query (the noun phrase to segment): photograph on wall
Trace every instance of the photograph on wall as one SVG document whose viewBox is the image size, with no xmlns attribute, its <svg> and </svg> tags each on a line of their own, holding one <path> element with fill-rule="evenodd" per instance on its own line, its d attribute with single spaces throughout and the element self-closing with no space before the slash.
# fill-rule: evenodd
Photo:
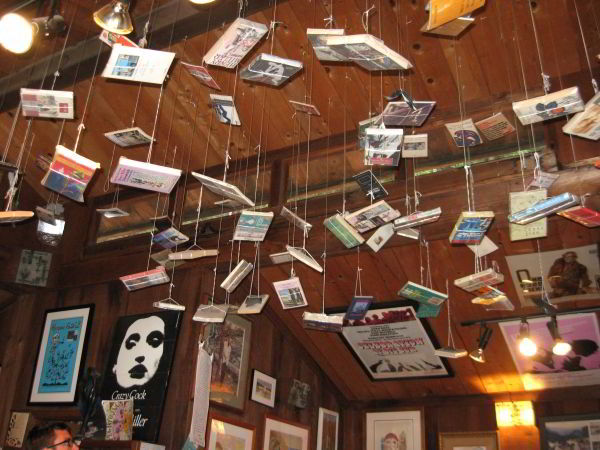
<svg viewBox="0 0 600 450">
<path fill-rule="evenodd" d="M 398 411 L 378 412 L 366 413 L 366 450 L 383 450 L 394 449 L 417 450 L 424 450 L 425 446 L 423 423 L 423 410 L 400 410 Z"/>
<path fill-rule="evenodd" d="M 557 417 L 544 417 L 539 419 L 540 439 L 540 446 L 542 450 L 584 449 L 595 450 L 600 448 L 600 414 L 591 414 L 589 415 L 581 415 Z"/>
<path fill-rule="evenodd" d="M 371 308 L 362 320 L 344 321 L 344 327 L 342 333 L 343 338 L 372 380 L 383 380 L 426 377 L 440 377 L 451 376 L 451 371 L 446 361 L 434 354 L 435 349 L 438 345 L 426 322 L 422 322 L 416 315 L 415 310 L 412 306 L 399 306 L 407 303 L 395 302 L 386 307 L 378 303 L 378 308 Z"/>
<path fill-rule="evenodd" d="M 562 357 L 552 353 L 554 342 L 548 326 L 551 319 L 547 317 L 528 319 L 530 338 L 537 344 L 537 353 L 532 357 L 525 357 L 518 350 L 518 341 L 520 321 L 503 322 L 499 325 L 525 389 L 530 390 L 536 390 L 572 386 L 594 385 L 600 383 L 600 335 L 597 318 L 594 313 L 557 316 L 557 322 L 559 333 L 563 340 L 571 345 L 571 351 Z"/>
<path fill-rule="evenodd" d="M 302 409 L 307 407 L 309 402 L 311 388 L 309 384 L 293 378 L 288 398 L 288 404 Z"/>
<path fill-rule="evenodd" d="M 213 413 L 211 413 L 208 426 L 206 450 L 254 450 L 254 441 L 255 427 L 237 420 Z"/>
<path fill-rule="evenodd" d="M 155 442 L 157 438 L 173 359 L 175 351 L 182 313 L 174 311 L 159 311 L 150 313 L 119 317 L 116 323 L 100 395 L 100 400 L 134 400 L 133 423 L 133 439 Z"/>
<path fill-rule="evenodd" d="M 600 293 L 600 266 L 598 245 L 589 245 L 546 252 L 515 255 L 506 257 L 509 269 L 520 301 L 522 306 L 535 306 L 542 296 L 542 284 L 550 300 L 553 304 L 574 300 L 592 300 L 597 299 Z M 540 265 L 542 270 L 540 274 Z"/>
<path fill-rule="evenodd" d="M 255 369 L 254 368 L 251 393 L 251 400 L 252 400 L 270 407 L 274 407 L 275 403 L 277 380 L 274 378 Z"/>
<path fill-rule="evenodd" d="M 47 283 L 52 259 L 52 253 L 23 249 L 21 255 L 18 269 L 15 281 L 17 283 L 35 286 L 45 287 Z"/>
<path fill-rule="evenodd" d="M 317 439 L 317 450 L 338 450 L 338 435 L 339 413 L 322 407 L 320 407 L 319 410 L 318 424 Z"/>
<path fill-rule="evenodd" d="M 236 315 L 227 315 L 223 323 L 211 323 L 206 325 L 204 329 L 204 339 L 208 353 L 213 355 L 210 398 L 212 402 L 238 409 L 243 409 L 247 394 L 248 378 L 248 365 L 250 350 L 251 327 L 252 323 L 245 319 Z"/>
<path fill-rule="evenodd" d="M 310 428 L 305 425 L 267 415 L 265 417 L 263 450 L 308 450 L 310 447 L 309 443 L 310 439 Z"/>
</svg>

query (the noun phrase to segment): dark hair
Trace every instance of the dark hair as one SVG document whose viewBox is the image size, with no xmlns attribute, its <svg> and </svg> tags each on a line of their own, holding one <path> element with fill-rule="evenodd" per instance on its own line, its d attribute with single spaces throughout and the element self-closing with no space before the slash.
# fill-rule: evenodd
<svg viewBox="0 0 600 450">
<path fill-rule="evenodd" d="M 34 426 L 28 433 L 26 441 L 26 448 L 29 450 L 40 450 L 53 444 L 55 430 L 64 430 L 71 431 L 68 425 L 63 422 L 54 422 L 41 426 Z"/>
</svg>

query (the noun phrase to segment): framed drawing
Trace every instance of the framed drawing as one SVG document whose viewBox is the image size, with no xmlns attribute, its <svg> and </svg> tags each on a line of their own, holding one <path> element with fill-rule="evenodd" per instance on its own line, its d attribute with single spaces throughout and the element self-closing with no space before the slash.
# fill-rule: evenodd
<svg viewBox="0 0 600 450">
<path fill-rule="evenodd" d="M 246 450 L 254 450 L 254 443 L 255 427 L 237 420 L 222 416 L 212 413 L 209 418 L 206 450 L 221 450 L 225 449 Z"/>
<path fill-rule="evenodd" d="M 588 449 L 596 448 L 600 440 L 600 414 L 596 413 L 595 414 L 539 418 L 540 444 L 542 450 L 561 449 L 573 448 Z"/>
<path fill-rule="evenodd" d="M 263 450 L 283 449 L 306 450 L 310 449 L 310 427 L 299 423 L 285 420 L 272 416 L 266 414 L 265 418 L 264 435 Z"/>
<path fill-rule="evenodd" d="M 251 339 L 251 328 L 252 322 L 236 315 L 227 315 L 223 323 L 210 323 L 205 326 L 203 339 L 206 343 L 206 349 L 209 354 L 213 354 L 211 381 L 210 401 L 217 404 L 239 410 L 243 410 L 247 394 L 248 380 L 248 367 Z"/>
<path fill-rule="evenodd" d="M 499 450 L 497 431 L 485 431 L 483 432 L 457 432 L 439 433 L 439 450 L 453 450 L 457 449 L 476 450 L 482 449 L 489 450 Z"/>
<path fill-rule="evenodd" d="M 338 446 L 338 435 L 339 413 L 320 407 L 319 409 L 317 439 L 317 450 L 337 450 Z"/>
<path fill-rule="evenodd" d="M 74 404 L 78 379 L 83 367 L 82 361 L 84 357 L 94 309 L 94 304 L 55 309 L 45 311 L 44 326 L 38 346 L 38 354 L 28 404 Z"/>
<path fill-rule="evenodd" d="M 447 361 L 433 353 L 439 344 L 427 322 L 417 318 L 413 305 L 417 302 L 405 301 L 380 304 L 371 308 L 362 320 L 345 320 L 341 336 L 372 381 L 413 378 L 434 377 L 445 377 L 453 375 Z M 326 311 L 336 314 L 345 314 L 345 310 Z"/>
<path fill-rule="evenodd" d="M 277 380 L 255 369 L 253 372 L 253 377 L 251 395 L 251 400 L 252 400 L 270 407 L 274 407 L 275 403 L 276 386 Z"/>
<path fill-rule="evenodd" d="M 425 434 L 423 424 L 423 409 L 417 410 L 400 410 L 384 412 L 370 412 L 366 413 L 366 450 L 373 450 L 401 448 L 407 450 L 425 450 Z"/>
</svg>

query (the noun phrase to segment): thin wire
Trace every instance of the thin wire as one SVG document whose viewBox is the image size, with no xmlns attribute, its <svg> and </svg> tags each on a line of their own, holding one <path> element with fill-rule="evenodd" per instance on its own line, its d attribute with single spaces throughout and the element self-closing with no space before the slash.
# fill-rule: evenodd
<svg viewBox="0 0 600 450">
<path fill-rule="evenodd" d="M 155 139 L 155 136 L 161 103 L 164 87 L 164 82 L 161 86 L 158 100 L 157 105 L 154 122 L 152 136 L 152 140 L 151 140 L 147 156 L 146 162 L 149 163 L 151 162 L 151 157 Z"/>
<path fill-rule="evenodd" d="M 531 3 L 533 2 L 528 1 L 529 10 L 532 24 L 537 51 L 540 67 L 543 85 L 544 85 L 544 90 L 546 94 L 548 93 L 550 88 L 547 76 L 545 73 L 542 60 L 539 40 L 536 26 L 533 14 L 533 9 Z"/>
<path fill-rule="evenodd" d="M 593 75 L 593 74 L 589 57 L 588 47 L 587 46 L 579 14 L 576 0 L 573 0 L 574 5 L 578 22 L 580 32 L 585 52 L 585 54 L 589 71 L 592 85 L 592 86 L 596 95 L 599 91 L 598 85 Z M 593 11 L 593 6 L 592 9 Z"/>
</svg>

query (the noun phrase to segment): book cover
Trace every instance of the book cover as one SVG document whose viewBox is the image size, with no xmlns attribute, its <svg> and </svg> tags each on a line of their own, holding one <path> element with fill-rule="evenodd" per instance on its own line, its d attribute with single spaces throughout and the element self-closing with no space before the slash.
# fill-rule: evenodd
<svg viewBox="0 0 600 450">
<path fill-rule="evenodd" d="M 136 43 L 132 41 L 128 38 L 126 36 L 107 31 L 108 30 L 103 30 L 99 36 L 100 40 L 111 47 L 116 44 L 132 47 L 140 47 Z"/>
<path fill-rule="evenodd" d="M 508 120 L 502 112 L 498 112 L 490 117 L 476 122 L 475 125 L 488 140 L 495 140 L 515 132 L 515 128 Z"/>
<path fill-rule="evenodd" d="M 436 105 L 436 101 L 416 101 L 412 102 L 413 108 L 405 101 L 392 101 L 387 104 L 381 115 L 385 126 L 400 126 L 404 127 L 413 126 L 417 127 L 422 126 L 425 121 L 429 116 Z"/>
<path fill-rule="evenodd" d="M 175 57 L 175 53 L 125 46 L 118 44 L 113 44 L 112 51 L 102 75 L 102 77 L 137 82 L 144 82 L 154 84 L 163 84 L 164 80 Z"/>
<path fill-rule="evenodd" d="M 575 113 L 584 110 L 585 106 L 581 98 L 578 87 L 574 87 L 568 88 L 538 97 L 517 102 L 513 102 L 512 107 L 523 126 Z"/>
<path fill-rule="evenodd" d="M 319 313 L 304 312 L 302 316 L 303 324 L 304 328 L 316 331 L 335 332 L 341 332 L 343 327 L 343 316 L 330 315 Z"/>
<path fill-rule="evenodd" d="M 579 204 L 580 201 L 578 196 L 565 192 L 565 193 L 539 201 L 529 207 L 511 214 L 508 217 L 509 222 L 520 224 L 527 224 L 552 214 Z"/>
<path fill-rule="evenodd" d="M 409 215 L 402 217 L 400 217 L 394 220 L 394 230 L 397 231 L 415 226 L 419 226 L 437 221 L 441 215 L 441 206 L 433 209 L 425 211 L 418 211 Z"/>
<path fill-rule="evenodd" d="M 312 225 L 308 222 L 304 220 L 299 216 L 284 206 L 283 206 L 280 213 L 281 217 L 283 217 L 291 223 L 296 227 L 302 230 L 307 234 L 312 229 Z"/>
<path fill-rule="evenodd" d="M 378 228 L 373 234 L 367 241 L 367 244 L 374 252 L 378 252 L 387 242 L 394 234 L 394 227 L 392 223 L 388 223 Z"/>
<path fill-rule="evenodd" d="M 589 228 L 600 226 L 600 213 L 590 208 L 582 206 L 575 206 L 559 212 L 557 214 L 574 221 Z"/>
<path fill-rule="evenodd" d="M 262 242 L 265 238 L 274 216 L 274 212 L 263 212 L 243 210 L 240 215 L 233 236 L 233 240 L 246 241 Z"/>
<path fill-rule="evenodd" d="M 206 67 L 199 65 L 194 65 L 189 63 L 181 62 L 182 66 L 195 78 L 204 85 L 216 90 L 221 91 L 220 87 L 209 72 Z"/>
<path fill-rule="evenodd" d="M 454 280 L 454 285 L 468 292 L 472 292 L 481 288 L 486 285 L 496 285 L 504 282 L 504 278 L 503 274 L 497 272 L 492 268 Z"/>
<path fill-rule="evenodd" d="M 429 7 L 429 17 L 427 25 L 427 30 L 432 30 L 456 19 L 460 17 L 468 14 L 481 7 L 485 4 L 485 0 L 430 0 Z"/>
<path fill-rule="evenodd" d="M 513 223 L 509 223 L 509 232 L 510 240 L 513 241 L 543 237 L 547 237 L 547 219 L 543 217 L 535 221 L 522 225 Z M 509 192 L 509 210 L 511 214 L 528 208 L 538 202 L 547 198 L 547 193 L 546 189 L 540 189 L 531 191 L 515 192 Z"/>
<path fill-rule="evenodd" d="M 344 316 L 344 320 L 362 320 L 366 315 L 374 298 L 373 296 L 354 296 Z"/>
<path fill-rule="evenodd" d="M 194 172 L 190 173 L 208 189 L 215 194 L 225 197 L 251 207 L 255 207 L 255 203 L 251 200 L 238 188 L 236 186 L 229 183 Z"/>
<path fill-rule="evenodd" d="M 217 117 L 221 123 L 229 124 L 237 126 L 242 126 L 235 106 L 233 100 L 233 96 L 224 95 L 210 94 L 211 102 L 212 106 L 216 113 Z"/>
<path fill-rule="evenodd" d="M 428 156 L 428 134 L 412 134 L 410 135 L 405 135 L 404 138 L 402 150 L 402 158 L 420 158 Z"/>
<path fill-rule="evenodd" d="M 228 293 L 232 293 L 239 285 L 243 280 L 252 270 L 254 266 L 243 259 L 242 258 L 236 266 L 228 275 L 220 285 L 221 288 L 225 289 Z"/>
<path fill-rule="evenodd" d="M 493 211 L 466 211 L 461 213 L 449 237 L 450 244 L 479 244 L 483 238 L 494 217 Z"/>
<path fill-rule="evenodd" d="M 325 219 L 324 224 L 347 248 L 353 248 L 365 242 L 364 238 L 350 225 L 345 221 L 341 214 L 337 214 L 329 218 Z"/>
<path fill-rule="evenodd" d="M 400 212 L 392 207 L 383 200 L 377 202 L 372 204 L 346 216 L 345 219 L 351 226 L 359 232 L 362 233 L 385 224 L 395 219 L 400 216 Z"/>
<path fill-rule="evenodd" d="M 171 227 L 156 234 L 155 234 L 152 240 L 153 243 L 159 245 L 165 249 L 170 249 L 186 242 L 189 240 L 189 237 L 182 233 L 174 227 Z"/>
<path fill-rule="evenodd" d="M 27 117 L 33 117 L 59 119 L 74 119 L 74 93 L 69 91 L 61 91 L 21 88 L 20 91 L 22 116 Z"/>
<path fill-rule="evenodd" d="M 291 309 L 303 307 L 308 305 L 306 298 L 298 277 L 292 277 L 292 278 L 285 280 L 273 282 L 273 286 L 281 303 L 283 309 Z"/>
<path fill-rule="evenodd" d="M 372 170 L 367 170 L 357 174 L 352 177 L 357 183 L 366 196 L 373 200 L 378 200 L 388 195 L 387 191 L 380 182 L 374 174 Z"/>
<path fill-rule="evenodd" d="M 121 156 L 118 164 L 110 179 L 111 183 L 164 193 L 170 193 L 173 188 L 177 183 L 181 175 L 182 170 L 129 159 L 125 157 Z"/>
<path fill-rule="evenodd" d="M 376 128 L 380 127 L 383 123 L 381 115 L 377 115 L 359 122 L 357 128 L 358 141 L 358 145 L 359 149 L 365 150 L 367 145 L 367 128 Z"/>
<path fill-rule="evenodd" d="M 504 296 L 497 301 L 489 305 L 485 305 L 485 311 L 514 311 L 515 307 L 508 297 Z"/>
<path fill-rule="evenodd" d="M 454 141 L 455 145 L 458 147 L 470 147 L 480 145 L 483 141 L 474 124 L 472 119 L 467 119 L 461 122 L 446 123 L 445 126 Z"/>
<path fill-rule="evenodd" d="M 139 127 L 134 127 L 125 129 L 108 132 L 104 134 L 110 141 L 121 147 L 129 147 L 141 145 L 149 145 L 152 141 L 152 137 L 146 133 Z"/>
<path fill-rule="evenodd" d="M 261 53 L 244 69 L 240 73 L 240 78 L 248 81 L 262 83 L 274 86 L 280 86 L 301 70 L 303 66 L 302 62 L 290 59 L 282 58 L 271 54 Z"/>
<path fill-rule="evenodd" d="M 323 268 L 312 256 L 305 248 L 297 247 L 293 247 L 289 245 L 286 245 L 286 249 L 289 254 L 294 258 L 310 267 L 319 272 L 323 273 Z"/>
<path fill-rule="evenodd" d="M 470 301 L 474 304 L 479 304 L 487 306 L 500 302 L 504 301 L 504 299 L 507 299 L 505 293 L 494 287 L 484 284 L 483 285 L 470 291 L 477 296 Z"/>
<path fill-rule="evenodd" d="M 244 301 L 239 307 L 236 314 L 243 314 L 241 315 L 250 314 L 257 314 L 261 313 L 269 298 L 269 294 L 265 294 L 261 295 L 248 295 Z"/>
<path fill-rule="evenodd" d="M 413 282 L 409 281 L 397 292 L 399 296 L 422 303 L 438 306 L 447 300 L 448 296 L 445 294 L 434 290 Z"/>
<path fill-rule="evenodd" d="M 321 29 L 307 28 L 307 36 L 319 61 L 333 61 L 338 62 L 347 60 L 345 57 L 326 44 L 325 39 L 326 36 L 331 35 L 341 36 L 345 34 L 345 29 Z"/>
<path fill-rule="evenodd" d="M 106 425 L 106 431 L 105 440 L 111 440 L 126 441 L 132 439 L 133 429 L 133 408 L 134 400 L 130 398 L 126 400 L 102 400 L 102 406 L 104 413 Z"/>
<path fill-rule="evenodd" d="M 599 92 L 587 102 L 583 111 L 576 114 L 563 126 L 562 130 L 566 133 L 593 140 L 597 140 L 600 139 L 600 92 Z"/>
<path fill-rule="evenodd" d="M 400 128 L 396 129 L 374 128 L 368 128 L 366 131 L 365 165 L 376 165 L 397 166 L 400 160 L 403 143 L 403 130 Z"/>
<path fill-rule="evenodd" d="M 459 17 L 451 21 L 430 30 L 428 30 L 428 23 L 424 24 L 420 31 L 435 35 L 443 36 L 448 37 L 457 37 L 469 27 L 476 20 L 472 17 L 468 16 L 462 16 L 464 17 Z"/>
<path fill-rule="evenodd" d="M 268 29 L 266 25 L 238 17 L 228 28 L 208 51 L 202 60 L 207 64 L 231 69 L 236 67 L 239 63 L 261 39 L 267 33 Z"/>
<path fill-rule="evenodd" d="M 417 310 L 417 314 L 416 314 L 418 318 L 433 318 L 438 316 L 441 310 L 441 305 L 436 305 L 428 303 L 419 303 Z"/>
<path fill-rule="evenodd" d="M 124 284 L 128 291 L 133 291 L 156 285 L 167 283 L 170 281 L 164 266 L 159 266 L 153 269 L 124 276 L 119 278 Z"/>
<path fill-rule="evenodd" d="M 343 56 L 346 61 L 352 61 L 368 71 L 395 70 L 405 70 L 414 66 L 405 58 L 384 44 L 381 40 L 370 34 L 359 34 L 357 35 L 328 35 L 323 37 L 325 45 L 331 48 L 337 53 Z"/>
<path fill-rule="evenodd" d="M 24 412 L 11 412 L 11 414 L 5 440 L 5 445 L 10 447 L 21 448 L 24 443 L 28 424 L 30 416 L 30 413 Z"/>
<path fill-rule="evenodd" d="M 289 100 L 290 105 L 293 107 L 296 112 L 299 112 L 311 115 L 320 116 L 320 113 L 316 106 L 311 104 Z"/>
</svg>

